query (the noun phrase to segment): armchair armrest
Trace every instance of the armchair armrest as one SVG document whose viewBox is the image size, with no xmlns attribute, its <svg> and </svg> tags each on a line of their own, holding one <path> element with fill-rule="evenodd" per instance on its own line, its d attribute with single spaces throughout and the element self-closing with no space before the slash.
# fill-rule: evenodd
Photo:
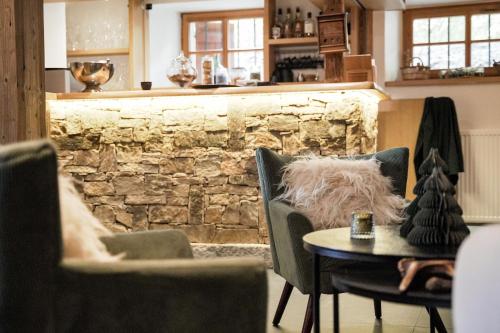
<svg viewBox="0 0 500 333">
<path fill-rule="evenodd" d="M 163 259 L 186 258 L 193 258 L 192 250 L 188 238 L 182 231 L 176 230 L 163 230 L 161 231 L 149 231 L 141 232 L 116 234 L 112 236 L 101 237 L 109 252 L 113 254 L 126 253 L 125 259 Z"/>
<path fill-rule="evenodd" d="M 112 331 L 145 332 L 265 332 L 267 305 L 267 278 L 265 266 L 262 260 L 250 258 L 218 258 L 208 259 L 138 260 L 107 263 L 91 262 L 79 260 L 65 260 L 61 266 L 62 285 L 64 289 L 62 303 L 73 307 L 65 306 L 65 311 L 72 310 L 75 317 L 81 316 L 93 319 L 80 322 L 79 332 L 109 331 L 112 326 Z M 119 322 L 108 322 L 116 311 L 120 311 Z"/>
<path fill-rule="evenodd" d="M 312 275 L 311 271 L 312 265 L 312 255 L 304 249 L 302 237 L 307 234 L 314 231 L 312 224 L 305 216 L 288 204 L 282 201 L 276 200 L 272 200 L 269 205 L 271 219 L 277 254 L 280 266 L 280 272 L 284 278 L 305 293 L 312 287 Z"/>
</svg>

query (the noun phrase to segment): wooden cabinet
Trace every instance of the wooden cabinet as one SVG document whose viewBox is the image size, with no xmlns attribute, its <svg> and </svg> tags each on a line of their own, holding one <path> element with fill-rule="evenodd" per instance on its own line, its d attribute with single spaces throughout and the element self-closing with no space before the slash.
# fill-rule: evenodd
<svg viewBox="0 0 500 333">
<path fill-rule="evenodd" d="M 289 52 L 296 48 L 298 54 L 303 53 L 305 48 L 310 53 L 319 54 L 318 37 L 291 38 L 271 39 L 271 30 L 273 26 L 278 5 L 285 7 L 291 7 L 292 3 L 287 4 L 286 0 L 264 0 L 264 80 L 270 80 L 276 64 L 276 59 L 280 52 L 285 49 Z M 345 2 L 346 10 L 349 14 L 348 26 L 350 51 L 351 55 L 371 53 L 371 11 L 365 9 L 360 6 L 358 1 L 349 0 Z M 304 3 L 304 7 L 314 5 L 315 11 L 313 18 L 317 20 L 316 16 L 320 12 L 322 1 L 302 0 Z M 316 34 L 318 33 L 316 28 Z"/>
</svg>

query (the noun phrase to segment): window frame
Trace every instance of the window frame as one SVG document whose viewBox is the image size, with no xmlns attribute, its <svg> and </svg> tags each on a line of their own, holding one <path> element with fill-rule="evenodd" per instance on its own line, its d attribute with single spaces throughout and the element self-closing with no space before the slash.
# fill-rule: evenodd
<svg viewBox="0 0 500 333">
<path fill-rule="evenodd" d="M 491 42 L 500 41 L 500 39 L 493 39 L 472 41 L 471 36 L 471 19 L 472 15 L 481 14 L 487 14 L 500 13 L 500 2 L 487 3 L 472 5 L 443 6 L 437 7 L 431 7 L 408 9 L 403 12 L 403 42 L 402 63 L 405 67 L 407 64 L 408 57 L 413 58 L 413 45 L 449 45 L 461 43 L 465 43 L 465 67 L 470 67 L 472 62 L 471 55 L 471 44 L 478 42 Z M 452 16 L 465 16 L 465 40 L 462 42 L 449 42 L 437 43 L 417 44 L 413 44 L 413 20 L 424 18 L 449 17 Z M 441 69 L 434 69 L 430 72 L 439 72 Z"/>
<path fill-rule="evenodd" d="M 229 49 L 228 37 L 229 33 L 229 20 L 235 19 L 256 18 L 262 18 L 264 22 L 264 9 L 255 9 L 234 10 L 222 11 L 203 12 L 189 13 L 181 13 L 182 23 L 182 32 L 181 38 L 182 50 L 188 59 L 192 54 L 201 55 L 219 53 L 219 51 L 189 51 L 189 26 L 191 22 L 206 21 L 222 21 L 222 36 L 223 36 L 221 56 L 223 65 L 227 67 L 229 66 L 229 54 L 234 52 L 257 51 L 264 51 L 264 42 L 262 48 L 240 49 Z M 262 65 L 264 66 L 265 59 Z"/>
</svg>

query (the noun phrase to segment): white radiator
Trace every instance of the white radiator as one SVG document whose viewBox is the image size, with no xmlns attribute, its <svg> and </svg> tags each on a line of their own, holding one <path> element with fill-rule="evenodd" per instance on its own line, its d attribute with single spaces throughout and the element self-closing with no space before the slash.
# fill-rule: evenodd
<svg viewBox="0 0 500 333">
<path fill-rule="evenodd" d="M 464 211 L 464 220 L 469 223 L 490 222 L 500 222 L 500 130 L 472 130 L 462 132 L 462 144 L 464 156 L 464 166 L 465 172 L 460 175 L 457 190 L 457 195 L 458 201 Z"/>
</svg>

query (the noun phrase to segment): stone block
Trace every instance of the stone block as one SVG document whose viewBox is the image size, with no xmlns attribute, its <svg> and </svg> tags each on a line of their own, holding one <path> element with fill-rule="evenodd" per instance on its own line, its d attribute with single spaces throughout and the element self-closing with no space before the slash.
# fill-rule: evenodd
<svg viewBox="0 0 500 333">
<path fill-rule="evenodd" d="M 96 182 L 85 182 L 83 185 L 83 190 L 86 195 L 93 196 L 102 196 L 113 195 L 114 193 L 114 189 L 113 185 L 103 181 L 100 181 Z"/>
<path fill-rule="evenodd" d="M 149 134 L 149 130 L 145 127 L 138 127 L 133 129 L 133 141 L 135 142 L 144 143 L 148 140 Z"/>
<path fill-rule="evenodd" d="M 204 203 L 203 201 L 204 195 L 202 186 L 194 186 L 194 185 L 190 187 L 189 194 L 189 224 L 202 224 L 204 217 L 203 212 L 204 214 Z"/>
<path fill-rule="evenodd" d="M 239 185 L 243 185 L 256 187 L 259 186 L 259 180 L 257 175 L 248 174 L 243 174 L 245 175 L 233 175 L 229 176 L 228 181 L 229 184 Z"/>
<path fill-rule="evenodd" d="M 126 209 L 122 208 L 115 208 L 116 217 L 116 221 L 121 224 L 129 228 L 133 228 L 134 216 L 134 215 L 126 211 Z"/>
<path fill-rule="evenodd" d="M 118 163 L 140 163 L 142 158 L 142 146 L 122 145 L 117 145 L 117 155 L 116 155 Z"/>
<path fill-rule="evenodd" d="M 257 229 L 217 229 L 214 237 L 212 243 L 224 244 L 229 243 L 259 243 L 259 237 Z"/>
<path fill-rule="evenodd" d="M 204 223 L 207 224 L 221 224 L 222 222 L 222 218 L 224 210 L 224 207 L 220 206 L 210 206 L 205 209 L 205 216 Z"/>
<path fill-rule="evenodd" d="M 121 142 L 122 143 L 129 143 L 133 141 L 133 132 L 132 128 L 127 128 L 121 129 L 114 127 L 110 127 L 112 128 L 104 128 L 101 135 L 101 142 L 106 144 L 117 143 Z"/>
<path fill-rule="evenodd" d="M 194 174 L 199 177 L 218 177 L 221 173 L 221 161 L 217 158 L 207 157 L 209 158 L 201 158 L 196 160 L 194 167 Z"/>
<path fill-rule="evenodd" d="M 227 133 L 217 133 L 213 132 L 215 133 L 207 133 L 207 147 L 218 147 L 223 148 L 227 147 L 228 141 L 229 138 Z"/>
<path fill-rule="evenodd" d="M 230 204 L 226 206 L 225 210 L 222 217 L 222 222 L 223 224 L 234 225 L 238 225 L 240 222 L 240 212 L 239 214 L 240 207 L 239 203 L 233 203 L 235 204 Z"/>
<path fill-rule="evenodd" d="M 188 207 L 168 206 L 162 206 L 154 205 L 149 207 L 149 221 L 153 223 L 177 223 L 184 224 L 188 222 Z"/>
<path fill-rule="evenodd" d="M 78 150 L 73 153 L 73 158 L 67 165 L 83 166 L 98 167 L 99 165 L 99 152 L 96 150 L 91 149 L 93 150 Z"/>
<path fill-rule="evenodd" d="M 99 172 L 113 172 L 118 170 L 117 165 L 117 159 L 116 148 L 114 144 L 103 144 L 99 152 L 99 162 L 100 160 L 99 168 Z"/>
<path fill-rule="evenodd" d="M 260 131 L 254 132 L 246 133 L 245 138 L 246 146 L 251 149 L 255 149 L 259 147 L 264 147 L 272 149 L 282 149 L 282 144 L 280 139 L 272 134 L 268 132 Z"/>
<path fill-rule="evenodd" d="M 97 206 L 94 211 L 94 215 L 97 219 L 103 223 L 114 223 L 115 221 L 115 214 L 113 208 L 113 207 L 107 205 L 103 205 L 101 206 Z"/>
<path fill-rule="evenodd" d="M 143 194 L 145 189 L 144 178 L 143 176 L 117 176 L 112 181 L 117 195 L 132 195 Z"/>
<path fill-rule="evenodd" d="M 229 194 L 227 193 L 221 193 L 219 194 L 213 194 L 209 196 L 209 203 L 212 205 L 225 205 L 229 204 Z"/>
<path fill-rule="evenodd" d="M 148 222 L 147 206 L 131 206 L 127 207 L 127 212 L 131 214 L 132 214 L 133 218 L 132 219 L 132 229 L 135 231 L 139 231 L 148 230 L 149 223 Z"/>
<path fill-rule="evenodd" d="M 141 205 L 160 204 L 166 204 L 166 199 L 165 195 L 158 195 L 154 196 L 141 194 L 139 195 L 127 195 L 125 199 L 125 203 L 129 205 Z"/>
<path fill-rule="evenodd" d="M 225 186 L 226 191 L 231 194 L 239 195 L 254 196 L 258 195 L 258 190 L 256 187 L 244 186 L 229 184 Z"/>
<path fill-rule="evenodd" d="M 247 226 L 254 227 L 258 227 L 259 209 L 258 203 L 249 201 L 243 200 L 240 203 L 240 224 Z"/>
<path fill-rule="evenodd" d="M 151 174 L 149 175 L 145 175 L 145 194 L 153 196 L 157 195 L 161 195 L 165 194 L 167 190 L 171 187 L 172 183 L 172 177 L 170 176 L 155 174 Z"/>
<path fill-rule="evenodd" d="M 159 161 L 160 167 L 160 173 L 165 174 L 172 174 L 179 173 L 192 174 L 194 171 L 194 158 L 185 158 L 179 157 L 177 158 L 163 158 Z"/>
<path fill-rule="evenodd" d="M 292 115 L 271 115 L 273 116 L 269 116 L 269 130 L 274 131 L 283 131 L 281 132 L 290 131 L 295 131 L 299 129 L 298 119 L 296 116 Z"/>
</svg>

